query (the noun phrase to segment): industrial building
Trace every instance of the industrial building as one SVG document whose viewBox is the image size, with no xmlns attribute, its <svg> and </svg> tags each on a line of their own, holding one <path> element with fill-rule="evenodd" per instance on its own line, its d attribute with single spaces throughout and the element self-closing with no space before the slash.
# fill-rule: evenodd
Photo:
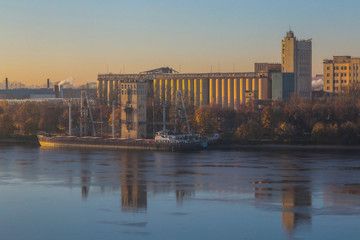
<svg viewBox="0 0 360 240">
<path fill-rule="evenodd" d="M 254 68 L 260 70 L 257 72 L 250 72 L 242 73 L 238 72 L 228 73 L 195 73 L 181 74 L 170 68 L 161 68 L 136 74 L 98 74 L 98 99 L 103 104 L 111 104 L 112 102 L 123 105 L 121 98 L 121 91 L 120 87 L 123 82 L 138 82 L 142 81 L 146 83 L 147 95 L 152 96 L 159 101 L 174 102 L 176 91 L 181 90 L 186 100 L 191 104 L 195 106 L 214 104 L 224 107 L 236 108 L 250 99 L 259 100 L 266 100 L 271 99 L 271 73 L 281 71 L 281 64 L 256 63 Z"/>
<path fill-rule="evenodd" d="M 324 83 L 324 92 L 331 93 L 335 93 L 340 92 L 343 88 L 351 85 L 360 82 L 359 74 L 360 72 L 360 58 L 353 58 L 350 56 L 334 56 L 332 60 L 327 60 L 327 59 L 323 61 L 323 69 L 324 77 L 323 75 Z"/>
<path fill-rule="evenodd" d="M 258 71 L 242 73 L 237 72 L 229 73 L 194 73 L 182 74 L 169 67 L 160 68 L 135 74 L 98 74 L 98 81 L 97 94 L 99 103 L 105 105 L 116 105 L 122 107 L 121 116 L 121 136 L 127 138 L 145 138 L 151 135 L 146 125 L 150 122 L 147 118 L 147 108 L 148 104 L 161 103 L 166 103 L 167 106 L 174 105 L 177 91 L 181 91 L 185 101 L 189 104 L 194 106 L 215 105 L 226 108 L 228 107 L 236 109 L 239 105 L 250 100 L 271 100 L 272 86 L 271 76 L 272 72 L 281 72 L 281 64 L 255 63 L 255 69 Z"/>
<path fill-rule="evenodd" d="M 97 95 L 97 90 L 92 88 L 81 89 L 77 88 L 73 88 L 67 85 L 53 84 L 53 87 L 50 87 L 50 79 L 47 79 L 47 88 L 24 88 L 26 87 L 18 88 L 11 88 L 11 84 L 9 82 L 8 78 L 5 78 L 5 89 L 0 89 L 0 99 L 9 100 L 15 103 L 18 99 L 18 103 L 36 100 L 36 102 L 47 101 L 51 99 L 66 98 L 80 98 L 80 94 L 82 90 L 86 90 L 88 95 L 90 99 L 96 99 Z"/>
<path fill-rule="evenodd" d="M 294 73 L 273 73 L 272 76 L 272 99 L 275 100 L 288 101 L 293 93 L 294 93 L 295 84 L 295 80 Z"/>
<path fill-rule="evenodd" d="M 312 40 L 299 40 L 295 37 L 293 32 L 290 30 L 282 41 L 282 52 L 281 56 L 282 64 L 282 72 L 287 73 L 294 73 L 295 79 L 295 93 L 302 97 L 307 98 L 311 97 L 312 68 Z"/>
</svg>

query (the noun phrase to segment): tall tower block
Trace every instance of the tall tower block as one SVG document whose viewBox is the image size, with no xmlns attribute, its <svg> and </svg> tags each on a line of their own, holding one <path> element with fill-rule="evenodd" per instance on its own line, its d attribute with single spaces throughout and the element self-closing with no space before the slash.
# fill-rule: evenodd
<svg viewBox="0 0 360 240">
<path fill-rule="evenodd" d="M 281 69 L 283 73 L 294 73 L 295 79 L 295 93 L 302 97 L 307 98 L 311 98 L 311 90 L 312 68 L 312 40 L 297 40 L 292 31 L 290 30 L 282 41 L 282 50 L 281 59 L 282 65 Z"/>
</svg>

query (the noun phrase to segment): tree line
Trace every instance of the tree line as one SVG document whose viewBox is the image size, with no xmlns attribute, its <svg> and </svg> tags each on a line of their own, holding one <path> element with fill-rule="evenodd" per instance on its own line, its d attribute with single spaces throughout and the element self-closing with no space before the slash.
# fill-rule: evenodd
<svg viewBox="0 0 360 240">
<path fill-rule="evenodd" d="M 271 101 L 260 104 L 254 101 L 250 101 L 237 107 L 236 110 L 231 108 L 223 108 L 217 105 L 208 105 L 195 108 L 192 104 L 187 103 L 186 108 L 192 132 L 208 135 L 220 132 L 223 141 L 246 143 L 271 142 L 294 142 L 326 144 L 360 144 L 360 90 L 350 90 L 339 95 L 331 97 L 324 97 L 313 101 L 294 96 L 287 102 L 279 101 Z M 67 105 L 29 103 L 10 105 L 0 101 L 0 138 L 8 137 L 13 134 L 35 134 L 40 131 L 51 133 L 65 134 L 68 128 L 68 117 L 69 111 Z M 111 127 L 112 115 L 111 106 L 93 106 L 92 111 L 94 121 L 109 123 L 102 125 L 105 134 Z M 186 133 L 186 123 L 184 117 L 175 119 L 177 112 L 171 104 L 166 104 L 166 121 L 175 123 L 166 127 L 171 128 L 176 128 L 178 132 Z M 162 122 L 163 105 L 149 98 L 147 106 L 147 122 Z M 80 107 L 73 105 L 72 110 L 73 126 L 76 130 L 80 123 Z M 121 108 L 116 108 L 115 113 L 116 127 L 119 133 Z M 161 125 L 152 130 L 152 125 L 148 124 L 149 137 L 153 131 L 161 130 Z M 96 130 L 101 131 L 98 125 Z"/>
</svg>

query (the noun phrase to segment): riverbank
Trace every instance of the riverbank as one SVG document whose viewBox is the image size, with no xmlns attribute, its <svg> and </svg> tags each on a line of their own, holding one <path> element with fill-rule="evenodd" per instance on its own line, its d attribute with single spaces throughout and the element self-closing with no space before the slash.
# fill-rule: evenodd
<svg viewBox="0 0 360 240">
<path fill-rule="evenodd" d="M 276 150 L 280 151 L 284 150 L 298 150 L 319 151 L 342 151 L 346 150 L 351 151 L 360 151 L 360 145 L 328 145 L 306 144 L 290 144 L 280 143 L 276 144 L 272 143 L 258 144 L 239 144 L 231 143 L 229 144 L 222 144 L 214 145 L 213 144 L 212 149 L 221 150 L 267 150 L 265 151 L 272 150 Z"/>
<path fill-rule="evenodd" d="M 280 151 L 295 150 L 299 151 L 303 150 L 310 151 L 360 151 L 360 145 L 320 145 L 313 143 L 293 143 L 267 142 L 263 143 L 259 142 L 253 143 L 247 143 L 222 142 L 218 143 L 214 143 L 209 145 L 208 150 L 251 150 Z M 37 136 L 33 135 L 26 136 L 22 135 L 17 135 L 7 138 L 0 138 L 0 145 L 21 145 L 36 146 L 40 146 Z M 128 147 L 122 147 L 125 149 L 139 150 L 140 149 Z M 136 145 L 138 145 L 142 141 L 136 141 Z M 104 148 L 112 149 L 112 147 L 106 147 Z M 94 147 L 93 145 L 87 147 L 91 148 Z M 73 147 L 77 148 L 76 143 Z M 71 144 L 71 141 L 67 143 Z M 108 140 L 111 141 L 111 139 Z"/>
<path fill-rule="evenodd" d="M 36 146 L 40 146 L 39 142 L 36 135 L 15 135 L 10 137 L 4 138 L 0 138 L 0 144 L 3 145 L 25 145 Z"/>
</svg>

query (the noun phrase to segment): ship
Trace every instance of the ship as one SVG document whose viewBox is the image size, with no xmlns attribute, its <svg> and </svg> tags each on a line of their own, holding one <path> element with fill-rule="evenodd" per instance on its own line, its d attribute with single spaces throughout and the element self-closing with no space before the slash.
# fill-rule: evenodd
<svg viewBox="0 0 360 240">
<path fill-rule="evenodd" d="M 91 137 L 82 137 L 68 136 L 50 135 L 40 134 L 37 135 L 39 143 L 42 147 L 61 148 L 73 148 L 77 149 L 81 148 L 102 149 L 114 149 L 121 150 L 119 149 L 132 150 L 140 150 L 163 151 L 191 151 L 200 150 L 204 149 L 204 144 L 199 141 L 180 140 L 172 141 L 157 141 L 154 139 L 137 139 L 115 138 Z"/>
<path fill-rule="evenodd" d="M 114 138 L 114 127 L 113 128 L 113 138 L 107 138 L 92 136 L 82 136 L 83 130 L 83 126 L 80 127 L 80 137 L 75 136 L 71 136 L 71 120 L 70 118 L 71 114 L 69 114 L 69 136 L 61 135 L 52 135 L 44 133 L 37 135 L 40 146 L 46 147 L 86 148 L 109 149 L 143 150 L 168 151 L 192 151 L 205 149 L 208 145 L 207 141 L 199 135 L 191 133 L 188 121 L 182 94 L 180 92 L 186 118 L 187 130 L 188 130 L 187 134 L 175 134 L 174 132 L 170 131 L 165 128 L 165 115 L 164 113 L 163 126 L 163 130 L 156 133 L 154 139 L 141 139 L 119 138 Z M 89 115 L 91 119 L 93 132 L 95 132 L 90 108 L 81 107 L 81 109 L 86 109 L 87 113 L 81 113 L 81 116 Z M 89 106 L 86 94 L 81 102 Z M 71 113 L 70 104 L 69 106 L 69 113 Z M 112 126 L 115 126 L 113 118 Z M 113 117 L 114 115 L 114 107 L 113 109 Z M 164 105 L 164 112 L 165 110 L 165 103 Z"/>
</svg>

